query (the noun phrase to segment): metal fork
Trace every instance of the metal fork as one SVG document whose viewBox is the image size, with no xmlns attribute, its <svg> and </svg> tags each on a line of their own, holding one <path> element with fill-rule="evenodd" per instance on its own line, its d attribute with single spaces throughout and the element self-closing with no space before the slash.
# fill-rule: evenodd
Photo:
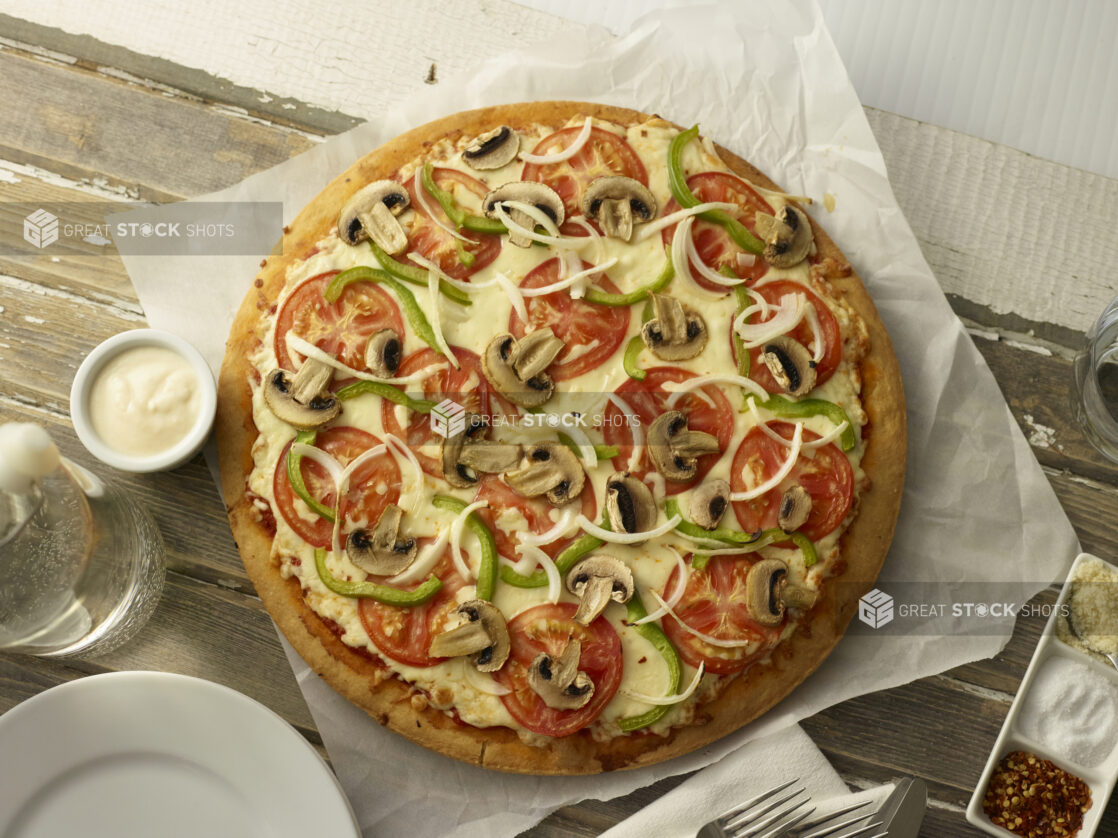
<svg viewBox="0 0 1118 838">
<path fill-rule="evenodd" d="M 848 806 L 812 821 L 805 820 L 815 812 L 815 807 L 803 808 L 812 802 L 803 787 L 787 791 L 800 780 L 796 778 L 765 792 L 726 812 L 703 826 L 695 838 L 886 838 L 886 832 L 868 835 L 881 827 L 880 822 L 861 824 L 872 815 L 866 814 L 844 817 L 868 805 L 869 801 Z M 853 831 L 839 832 L 853 826 Z"/>
</svg>

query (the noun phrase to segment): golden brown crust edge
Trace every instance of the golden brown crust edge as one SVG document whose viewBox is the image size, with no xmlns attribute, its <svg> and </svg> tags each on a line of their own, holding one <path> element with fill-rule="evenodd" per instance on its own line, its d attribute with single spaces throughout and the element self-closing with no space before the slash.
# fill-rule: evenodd
<svg viewBox="0 0 1118 838">
<path fill-rule="evenodd" d="M 303 258 L 332 229 L 341 203 L 365 182 L 391 174 L 441 140 L 475 135 L 497 124 L 560 126 L 575 116 L 588 114 L 625 125 L 642 122 L 651 117 L 629 109 L 575 102 L 546 102 L 493 107 L 452 115 L 409 131 L 363 157 L 336 179 L 301 211 L 283 237 L 283 254 L 268 259 L 236 315 L 220 376 L 217 427 L 223 491 L 233 531 L 248 573 L 274 621 L 310 667 L 342 695 L 364 709 L 380 723 L 419 744 L 456 759 L 503 771 L 544 774 L 587 774 L 645 766 L 687 753 L 721 738 L 766 712 L 818 667 L 843 634 L 861 596 L 872 587 L 891 541 L 902 494 L 906 440 L 903 388 L 891 344 L 870 297 L 856 274 L 831 282 L 866 323 L 871 345 L 863 363 L 863 404 L 869 416 L 869 444 L 862 465 L 873 484 L 861 497 L 859 514 L 841 540 L 846 569 L 837 584 L 826 585 L 824 597 L 790 641 L 779 648 L 768 665 L 751 669 L 700 710 L 702 724 L 673 729 L 667 737 L 633 735 L 596 743 L 585 731 L 538 748 L 524 743 L 509 728 L 472 728 L 425 704 L 407 684 L 387 675 L 384 666 L 344 644 L 304 601 L 297 580 L 281 578 L 278 563 L 271 558 L 271 537 L 246 493 L 246 479 L 252 468 L 252 447 L 258 433 L 252 419 L 250 379 L 255 373 L 249 359 L 257 347 L 260 313 L 276 303 L 289 265 Z M 741 175 L 769 189 L 779 189 L 769 178 L 739 157 L 719 148 L 723 161 Z M 819 252 L 845 263 L 840 250 L 813 221 Z"/>
</svg>

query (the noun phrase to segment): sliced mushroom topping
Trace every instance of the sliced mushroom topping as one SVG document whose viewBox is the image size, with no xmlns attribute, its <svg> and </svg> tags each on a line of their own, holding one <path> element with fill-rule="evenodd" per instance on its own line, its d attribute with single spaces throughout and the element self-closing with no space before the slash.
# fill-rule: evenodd
<svg viewBox="0 0 1118 838">
<path fill-rule="evenodd" d="M 799 529 L 806 523 L 812 508 L 812 497 L 801 485 L 795 484 L 785 491 L 780 502 L 777 522 L 779 527 L 786 532 L 792 532 Z"/>
<path fill-rule="evenodd" d="M 809 350 L 801 344 L 787 335 L 783 335 L 764 345 L 762 355 L 765 364 L 776 381 L 784 391 L 792 395 L 804 395 L 814 388 L 817 378 L 816 365 Z"/>
<path fill-rule="evenodd" d="M 428 653 L 431 657 L 444 658 L 470 656 L 471 663 L 481 672 L 493 672 L 499 670 L 508 658 L 511 644 L 504 615 L 498 608 L 485 600 L 472 600 L 459 605 L 458 612 L 467 617 L 467 622 L 453 629 L 438 635 L 432 640 Z"/>
<path fill-rule="evenodd" d="M 618 473 L 609 478 L 606 483 L 606 507 L 611 529 L 616 532 L 634 533 L 648 531 L 655 525 L 658 515 L 658 509 L 651 490 L 644 482 L 626 473 Z"/>
<path fill-rule="evenodd" d="M 641 335 L 646 346 L 659 358 L 670 361 L 686 360 L 695 357 L 704 349 L 709 336 L 705 321 L 696 311 L 684 306 L 676 299 L 668 295 L 652 294 L 655 317 L 643 325 Z"/>
<path fill-rule="evenodd" d="M 589 702 L 595 690 L 594 684 L 587 674 L 578 670 L 581 654 L 581 641 L 571 638 L 560 655 L 556 659 L 545 653 L 541 653 L 532 661 L 528 675 L 529 686 L 553 709 L 568 710 L 578 709 Z"/>
<path fill-rule="evenodd" d="M 441 464 L 443 475 L 449 484 L 458 488 L 469 488 L 477 483 L 479 473 L 499 473 L 515 467 L 520 461 L 520 446 L 492 441 L 484 438 L 490 429 L 486 417 L 467 412 L 463 432 L 444 438 L 441 447 Z"/>
<path fill-rule="evenodd" d="M 526 497 L 544 495 L 553 506 L 561 506 L 578 497 L 582 491 L 585 483 L 585 475 L 577 456 L 565 446 L 557 442 L 539 442 L 526 449 L 521 467 L 505 474 L 505 480 L 515 491 Z"/>
<path fill-rule="evenodd" d="M 515 158 L 519 150 L 520 138 L 509 126 L 501 126 L 475 138 L 464 150 L 462 156 L 464 161 L 476 170 L 493 170 L 505 166 Z"/>
<path fill-rule="evenodd" d="M 766 243 L 762 256 L 773 267 L 790 267 L 799 263 L 809 254 L 813 243 L 813 238 L 810 221 L 804 212 L 792 204 L 786 204 L 775 216 L 759 212 L 755 215 L 755 228 L 759 237 Z"/>
<path fill-rule="evenodd" d="M 787 607 L 809 609 L 815 604 L 818 593 L 809 589 L 793 585 L 788 582 L 788 566 L 780 559 L 764 559 L 752 566 L 748 572 L 746 580 L 746 604 L 751 617 L 761 624 L 767 626 L 775 626 L 781 624 Z"/>
<path fill-rule="evenodd" d="M 555 359 L 565 347 L 563 341 L 556 337 L 550 327 L 531 331 L 518 341 L 518 347 L 513 362 L 513 368 L 518 378 L 522 381 L 530 380 L 544 371 Z"/>
<path fill-rule="evenodd" d="M 292 376 L 282 369 L 275 370 L 267 377 L 264 387 L 265 403 L 279 419 L 300 430 L 312 430 L 325 424 L 337 416 L 341 409 L 341 403 L 327 389 L 334 373 L 333 367 L 313 358 L 307 358 L 300 369 Z"/>
<path fill-rule="evenodd" d="M 647 449 L 655 467 L 666 479 L 675 482 L 685 482 L 695 478 L 698 468 L 698 457 L 721 452 L 717 438 L 710 434 L 689 429 L 687 416 L 679 411 L 668 411 L 655 419 L 649 428 L 646 440 Z"/>
<path fill-rule="evenodd" d="M 536 330 L 518 341 L 511 333 L 500 334 L 491 340 L 482 358 L 483 370 L 488 380 L 499 393 L 513 403 L 528 408 L 540 407 L 550 399 L 556 386 L 550 376 L 543 371 L 564 346 L 549 329 Z M 522 377 L 517 369 L 522 369 L 531 376 Z"/>
<path fill-rule="evenodd" d="M 399 253 L 407 247 L 407 236 L 396 216 L 408 208 L 410 200 L 407 190 L 395 181 L 383 180 L 372 183 L 355 193 L 344 206 L 339 216 L 338 227 L 339 236 L 349 244 L 355 245 L 369 238 L 388 254 Z"/>
<path fill-rule="evenodd" d="M 729 484 L 722 479 L 707 480 L 695 490 L 691 497 L 689 508 L 691 518 L 699 526 L 708 530 L 714 529 L 719 523 L 729 504 L 731 491 Z"/>
<path fill-rule="evenodd" d="M 569 591 L 581 599 L 573 620 L 588 627 L 602 612 L 611 600 L 624 604 L 632 598 L 635 588 L 632 571 L 621 560 L 605 555 L 593 555 L 573 566 L 566 579 L 566 584 Z"/>
<path fill-rule="evenodd" d="M 508 202 L 519 202 L 532 205 L 546 214 L 558 226 L 565 221 L 565 211 L 563 201 L 556 191 L 542 183 L 528 181 L 515 181 L 500 186 L 486 195 L 481 205 L 486 216 L 496 218 L 495 208 Z M 535 229 L 537 221 L 526 213 L 513 207 L 505 206 L 513 222 L 531 230 Z M 519 232 L 509 231 L 509 240 L 511 244 L 521 247 L 530 247 L 533 241 Z"/>
<path fill-rule="evenodd" d="M 589 184 L 583 196 L 581 209 L 586 217 L 597 221 L 607 236 L 627 241 L 631 239 L 634 225 L 650 221 L 658 212 L 657 201 L 649 189 L 633 178 L 615 175 L 598 177 Z"/>
<path fill-rule="evenodd" d="M 389 378 L 395 375 L 402 359 L 402 343 L 398 334 L 392 329 L 386 328 L 378 331 L 371 336 L 366 346 L 365 363 L 370 372 L 380 377 Z"/>
<path fill-rule="evenodd" d="M 410 566 L 417 556 L 417 545 L 414 538 L 401 539 L 399 532 L 404 510 L 394 504 L 389 504 L 382 512 L 372 532 L 361 528 L 349 534 L 345 547 L 346 555 L 353 564 L 368 573 L 379 576 L 395 575 Z"/>
</svg>

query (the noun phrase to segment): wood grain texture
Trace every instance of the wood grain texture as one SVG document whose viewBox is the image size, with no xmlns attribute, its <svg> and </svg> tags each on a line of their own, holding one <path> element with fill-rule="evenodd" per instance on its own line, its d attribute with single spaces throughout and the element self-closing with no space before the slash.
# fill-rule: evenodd
<svg viewBox="0 0 1118 838">
<path fill-rule="evenodd" d="M 1081 331 L 1117 290 L 1105 267 L 1118 256 L 1114 183 L 920 123 L 867 109 L 902 206 L 957 313 L 964 317 L 1087 550 L 1118 557 L 1118 469 L 1088 447 L 1067 408 L 1070 356 Z M 187 196 L 223 186 L 307 147 L 312 132 L 337 130 L 355 121 L 356 107 L 336 117 L 313 105 L 277 106 L 270 123 L 267 102 L 252 106 L 253 91 L 166 61 L 141 66 L 143 57 L 51 29 L 42 45 L 71 50 L 66 56 L 38 56 L 0 44 L 0 86 L 8 113 L 0 127 L 0 215 L 6 202 Z M 166 668 L 218 680 L 266 702 L 317 743 L 317 735 L 271 626 L 246 580 L 208 473 L 199 459 L 174 473 L 147 477 L 111 474 L 148 503 L 166 539 L 172 572 L 167 596 L 148 633 L 104 660 L 59 662 L 0 654 L 0 712 L 54 684 L 115 668 Z M 840 705 L 805 721 L 805 727 L 849 783 L 856 786 L 886 781 L 903 772 L 929 779 L 932 801 L 921 835 L 948 838 L 978 835 L 964 824 L 961 810 L 986 756 L 980 743 L 992 742 L 1039 636 L 1040 620 L 1021 620 L 1004 653 L 907 686 Z M 92 466 L 68 424 L 66 398 L 76 359 L 104 336 L 140 325 L 142 312 L 118 259 L 19 258 L 0 252 L 0 418 L 44 422 L 68 455 Z M 526 834 L 535 837 L 594 836 L 684 780 L 675 777 L 619 800 L 566 807 Z M 1069 215 L 1087 195 L 1089 242 L 1066 230 L 1048 244 L 1041 222 Z M 399 68 L 396 84 L 435 61 L 447 74 L 454 69 L 435 54 Z M 74 120 L 34 109 L 39 100 L 73 110 Z M 1118 836 L 1118 811 L 1110 809 L 1099 835 Z M 110 66 L 116 56 L 127 73 L 143 77 L 128 82 Z M 949 159 L 975 180 L 966 182 L 941 160 Z M 909 724 L 879 722 L 887 714 L 901 715 Z M 155 130 L 134 131 L 138 114 Z M 1010 261 L 991 259 L 1005 245 Z M 506 4 L 485 0 L 486 14 Z"/>
</svg>

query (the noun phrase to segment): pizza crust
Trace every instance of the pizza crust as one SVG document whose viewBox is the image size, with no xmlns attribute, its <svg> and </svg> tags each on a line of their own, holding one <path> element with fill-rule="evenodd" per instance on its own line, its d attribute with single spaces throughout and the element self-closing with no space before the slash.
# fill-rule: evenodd
<svg viewBox="0 0 1118 838">
<path fill-rule="evenodd" d="M 629 109 L 575 102 L 545 102 L 493 107 L 452 115 L 409 131 L 363 157 L 330 184 L 302 210 L 282 237 L 282 254 L 267 259 L 235 317 L 220 376 L 217 429 L 223 491 L 232 529 L 247 571 L 272 618 L 309 666 L 339 693 L 368 712 L 379 723 L 421 745 L 455 759 L 502 771 L 539 774 L 588 774 L 641 767 L 682 755 L 720 739 L 771 709 L 819 666 L 841 637 L 862 595 L 872 588 L 892 539 L 903 488 L 906 440 L 903 386 L 891 343 L 871 299 L 856 273 L 830 282 L 867 324 L 870 346 L 861 366 L 863 406 L 869 417 L 868 442 L 862 467 L 872 484 L 862 495 L 857 517 L 841 538 L 842 585 L 824 584 L 822 598 L 790 640 L 779 645 L 768 663 L 754 666 L 733 680 L 715 699 L 700 706 L 695 725 L 673 728 L 665 738 L 645 732 L 598 742 L 585 730 L 538 747 L 523 742 L 511 728 L 473 728 L 430 706 L 421 694 L 392 675 L 385 665 L 343 643 L 327 623 L 304 602 L 298 580 L 281 577 L 278 560 L 271 556 L 272 533 L 246 491 L 246 479 L 253 469 L 252 447 L 258 433 L 253 421 L 251 381 L 257 374 L 249 360 L 261 344 L 261 319 L 276 305 L 289 266 L 304 259 L 334 227 L 339 209 L 351 194 L 369 181 L 389 176 L 445 139 L 455 142 L 505 123 L 518 130 L 539 125 L 562 127 L 573 117 L 588 115 L 629 126 L 655 118 Z M 719 155 L 731 169 L 759 186 L 780 191 L 769 178 L 742 159 L 719 146 Z M 819 254 L 847 264 L 839 248 L 812 219 Z"/>
</svg>

